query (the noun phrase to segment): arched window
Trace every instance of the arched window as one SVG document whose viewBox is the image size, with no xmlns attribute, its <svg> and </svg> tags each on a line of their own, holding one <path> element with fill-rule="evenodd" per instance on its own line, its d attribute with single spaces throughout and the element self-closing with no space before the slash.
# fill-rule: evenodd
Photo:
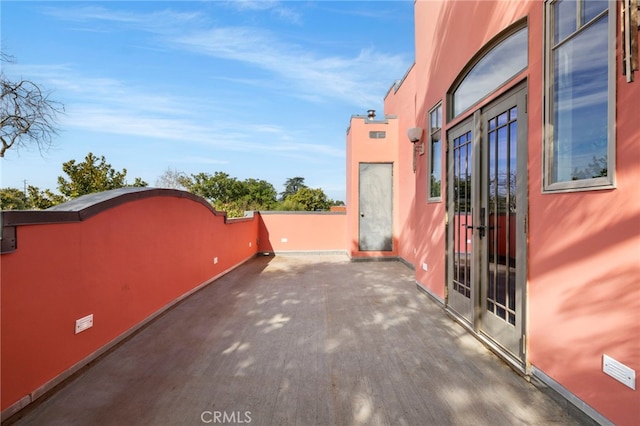
<svg viewBox="0 0 640 426">
<path fill-rule="evenodd" d="M 528 64 L 528 28 L 524 27 L 510 34 L 495 45 L 478 59 L 454 90 L 451 97 L 452 106 L 451 113 L 454 118 L 479 101 L 526 68 Z"/>
</svg>

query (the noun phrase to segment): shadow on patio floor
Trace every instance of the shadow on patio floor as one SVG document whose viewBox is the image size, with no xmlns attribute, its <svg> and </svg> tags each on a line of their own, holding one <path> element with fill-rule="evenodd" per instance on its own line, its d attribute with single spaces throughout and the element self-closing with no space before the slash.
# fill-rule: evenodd
<svg viewBox="0 0 640 426">
<path fill-rule="evenodd" d="M 290 425 L 454 425 L 579 424 L 584 421 L 519 376 L 447 316 L 440 307 L 418 291 L 411 271 L 400 262 L 352 262 L 344 255 L 257 257 L 183 301 L 87 368 L 47 398 L 11 418 L 8 423 L 19 425 L 180 425 L 219 424 Z"/>
</svg>

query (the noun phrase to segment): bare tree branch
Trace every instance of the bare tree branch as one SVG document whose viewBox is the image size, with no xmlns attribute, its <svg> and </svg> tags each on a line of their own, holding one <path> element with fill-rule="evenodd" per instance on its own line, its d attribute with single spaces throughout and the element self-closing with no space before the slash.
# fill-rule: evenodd
<svg viewBox="0 0 640 426">
<path fill-rule="evenodd" d="M 49 148 L 53 143 L 53 136 L 58 135 L 58 115 L 64 112 L 64 106 L 59 102 L 50 99 L 50 92 L 43 91 L 36 83 L 28 80 L 23 80 L 16 83 L 7 79 L 4 73 L 0 73 L 1 96 L 0 101 L 0 158 L 4 156 L 6 151 L 11 148 L 17 149 L 29 147 L 35 145 L 40 152 Z M 10 61 L 10 57 L 2 52 L 1 57 L 2 61 Z"/>
</svg>

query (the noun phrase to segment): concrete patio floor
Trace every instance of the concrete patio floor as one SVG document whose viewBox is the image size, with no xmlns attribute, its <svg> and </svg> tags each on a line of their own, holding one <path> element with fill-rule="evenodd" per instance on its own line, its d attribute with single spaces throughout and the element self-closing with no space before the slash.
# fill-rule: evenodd
<svg viewBox="0 0 640 426">
<path fill-rule="evenodd" d="M 289 425 L 509 425 L 585 424 L 586 419 L 564 402 L 556 400 L 523 379 L 445 314 L 441 307 L 417 289 L 412 271 L 400 262 L 353 262 L 341 255 L 257 257 L 184 300 L 78 374 L 53 393 L 7 421 L 16 425 L 189 425 L 218 424 Z"/>
</svg>

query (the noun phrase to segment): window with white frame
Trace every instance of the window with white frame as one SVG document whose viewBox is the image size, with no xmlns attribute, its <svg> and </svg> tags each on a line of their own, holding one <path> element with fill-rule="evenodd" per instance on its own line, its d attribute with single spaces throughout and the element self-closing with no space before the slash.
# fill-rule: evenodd
<svg viewBox="0 0 640 426">
<path fill-rule="evenodd" d="M 429 112 L 429 153 L 428 157 L 429 165 L 429 173 L 427 185 L 428 201 L 441 201 L 442 167 L 442 143 L 441 138 L 442 116 L 442 105 L 439 104 Z"/>
<path fill-rule="evenodd" d="M 546 12 L 545 119 L 545 178 L 544 187 L 545 191 L 584 189 L 594 189 L 613 186 L 614 180 L 615 140 L 615 1 L 599 0 L 550 0 L 545 3 Z"/>
</svg>

